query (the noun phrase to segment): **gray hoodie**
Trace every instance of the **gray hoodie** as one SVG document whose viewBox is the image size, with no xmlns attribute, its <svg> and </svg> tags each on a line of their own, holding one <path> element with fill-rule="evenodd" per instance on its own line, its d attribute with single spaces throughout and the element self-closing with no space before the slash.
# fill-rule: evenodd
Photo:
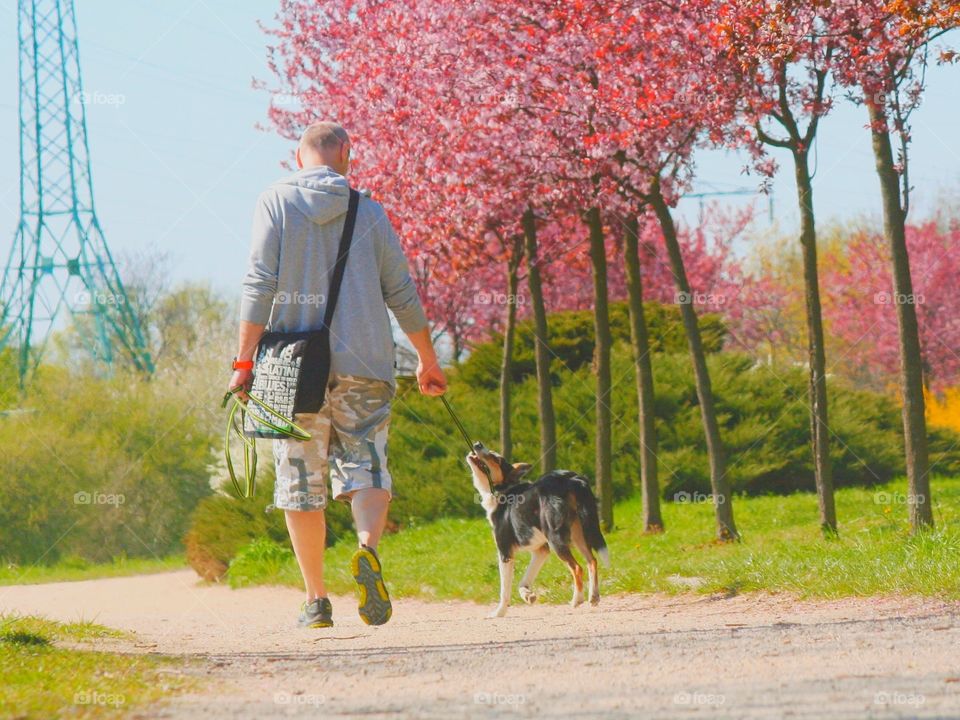
<svg viewBox="0 0 960 720">
<path fill-rule="evenodd" d="M 274 183 L 259 196 L 254 216 L 249 268 L 244 278 L 239 319 L 266 326 L 266 330 L 286 332 L 320 328 L 348 204 L 349 188 L 347 179 L 326 166 L 307 168 Z M 332 372 L 382 379 L 394 383 L 395 346 L 387 310 L 388 306 L 403 331 L 410 334 L 426 327 L 427 321 L 401 247 L 382 205 L 361 194 L 353 239 L 331 328 Z"/>
</svg>

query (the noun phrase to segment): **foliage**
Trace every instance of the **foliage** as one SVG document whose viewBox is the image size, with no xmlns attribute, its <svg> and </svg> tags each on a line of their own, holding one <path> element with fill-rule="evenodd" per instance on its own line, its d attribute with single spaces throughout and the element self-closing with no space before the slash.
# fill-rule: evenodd
<svg viewBox="0 0 960 720">
<path fill-rule="evenodd" d="M 746 355 L 719 352 L 710 357 L 718 414 L 728 446 L 728 471 L 735 492 L 756 495 L 814 489 L 804 368 L 758 365 Z M 393 405 L 389 465 L 395 484 L 390 519 L 405 534 L 427 522 L 476 516 L 480 508 L 463 461 L 467 448 L 440 401 L 420 395 L 410 382 L 402 381 Z M 836 440 L 831 449 L 837 487 L 886 483 L 903 473 L 902 432 L 896 403 L 885 396 L 849 388 L 837 381 L 831 385 L 832 425 Z M 662 353 L 654 364 L 662 492 L 667 501 L 706 496 L 710 491 L 707 460 L 693 378 L 686 355 Z M 261 536 L 288 548 L 282 520 L 263 516 L 270 488 L 264 472 L 257 501 L 239 501 L 219 495 L 204 501 L 196 513 L 187 552 L 192 565 L 207 577 L 219 577 L 243 545 Z M 558 416 L 558 465 L 593 476 L 593 387 L 588 366 L 576 370 L 558 369 L 555 397 Z M 631 498 L 639 486 L 637 405 L 633 391 L 633 364 L 629 347 L 622 342 L 615 344 L 613 360 L 613 473 L 615 498 Z M 473 438 L 489 443 L 497 437 L 498 417 L 497 390 L 478 385 L 453 371 L 447 397 Z M 539 443 L 535 378 L 528 377 L 514 388 L 514 459 L 537 463 Z M 931 432 L 931 453 L 937 472 L 960 475 L 958 435 L 945 429 Z M 335 507 L 329 523 L 340 537 L 352 537 L 346 508 Z M 249 555 L 229 577 L 242 585 L 256 558 Z"/>
<path fill-rule="evenodd" d="M 195 509 L 185 539 L 187 561 L 202 578 L 217 582 L 223 577 L 239 549 L 255 538 L 264 538 L 291 547 L 282 511 L 267 509 L 272 500 L 274 477 L 274 468 L 271 454 L 262 452 L 270 447 L 269 441 L 260 441 L 261 462 L 259 466 L 254 499 L 240 499 L 230 484 L 223 485 L 224 491 L 203 499 Z M 326 512 L 328 544 L 332 544 L 349 532 L 352 527 L 348 508 L 341 503 L 332 503 Z"/>
<path fill-rule="evenodd" d="M 831 290 L 825 298 L 824 308 L 833 338 L 833 351 L 845 373 L 856 381 L 874 386 L 895 386 L 900 366 L 896 306 L 901 302 L 914 304 L 918 318 L 923 356 L 925 380 L 935 391 L 960 383 L 960 358 L 956 350 L 960 345 L 960 295 L 956 291 L 956 279 L 960 274 L 960 220 L 952 218 L 907 225 L 907 242 L 912 270 L 914 295 L 904 299 L 894 293 L 888 251 L 882 237 L 864 228 L 852 232 L 846 245 L 825 259 L 824 282 Z"/>
<path fill-rule="evenodd" d="M 177 671 L 183 664 L 182 660 L 141 653 L 128 654 L 96 652 L 88 648 L 99 639 L 120 637 L 122 633 L 91 623 L 59 623 L 34 617 L 0 616 L 0 675 L 4 680 L 0 690 L 0 718 L 121 717 L 131 710 L 196 688 L 196 683 Z"/>
<path fill-rule="evenodd" d="M 557 363 L 553 366 L 557 372 L 561 366 L 574 371 L 591 363 L 594 346 L 594 328 L 592 311 L 581 310 L 551 313 L 548 317 L 551 350 Z M 683 353 L 686 349 L 686 341 L 678 306 L 649 302 L 644 307 L 652 351 L 659 353 Z M 459 377 L 470 386 L 493 388 L 497 386 L 502 355 L 502 335 L 495 333 L 490 340 L 474 347 L 469 356 L 458 368 Z M 534 332 L 532 319 L 517 324 L 512 378 L 516 383 L 535 374 Z M 704 347 L 707 352 L 718 352 L 724 344 L 726 331 L 718 314 L 705 314 L 700 319 Z M 614 341 L 630 342 L 630 333 L 627 304 L 610 303 L 610 326 Z"/>
<path fill-rule="evenodd" d="M 112 379 L 76 374 L 47 364 L 33 382 L 19 412 L 6 416 L 0 425 L 0 539 L 0 554 L 4 560 L 26 565 L 34 562 L 55 563 L 58 558 L 75 556 L 89 561 L 106 561 L 116 557 L 162 557 L 178 551 L 192 511 L 199 500 L 209 494 L 211 450 L 216 438 L 203 393 L 193 394 L 190 384 L 164 384 L 119 372 Z"/>
<path fill-rule="evenodd" d="M 937 476 L 933 479 L 937 530 L 907 538 L 906 484 L 901 480 L 867 489 L 843 488 L 835 493 L 841 536 L 825 540 L 817 521 L 816 496 L 810 493 L 738 498 L 737 507 L 743 537 L 740 543 L 715 543 L 709 502 L 668 502 L 662 507 L 667 531 L 656 535 L 644 535 L 637 519 L 641 511 L 639 496 L 620 503 L 615 510 L 620 525 L 606 535 L 613 567 L 600 570 L 601 594 L 621 592 L 681 592 L 726 593 L 752 590 L 795 593 L 807 597 L 863 596 L 894 593 L 960 598 L 960 565 L 955 561 L 960 548 L 960 478 Z M 477 506 L 468 518 L 445 518 L 383 538 L 380 548 L 386 582 L 394 597 L 417 597 L 430 600 L 464 599 L 493 604 L 498 594 L 497 565 L 489 526 Z M 263 540 L 258 544 L 270 560 L 262 566 L 248 561 L 236 586 L 278 582 L 299 587 L 301 580 L 294 560 L 277 549 L 265 551 Z M 351 594 L 355 588 L 349 572 L 350 544 L 340 544 L 327 551 L 324 580 L 332 593 Z M 541 602 L 568 603 L 570 590 L 569 571 L 554 557 L 550 557 L 538 579 Z M 521 554 L 520 569 L 527 561 Z"/>
<path fill-rule="evenodd" d="M 945 390 L 938 394 L 930 393 L 926 395 L 927 422 L 933 427 L 949 429 L 960 434 L 960 388 L 954 387 Z"/>
</svg>

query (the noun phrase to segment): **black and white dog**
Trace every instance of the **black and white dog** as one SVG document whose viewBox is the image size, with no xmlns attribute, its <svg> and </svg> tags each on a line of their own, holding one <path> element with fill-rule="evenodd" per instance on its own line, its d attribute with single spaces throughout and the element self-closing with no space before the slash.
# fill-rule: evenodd
<svg viewBox="0 0 960 720">
<path fill-rule="evenodd" d="M 571 604 L 574 608 L 583 602 L 583 571 L 570 549 L 575 546 L 587 562 L 589 573 L 589 602 L 595 606 L 599 601 L 599 587 L 596 552 L 605 565 L 609 567 L 609 557 L 605 540 L 600 529 L 597 504 L 586 478 L 572 471 L 557 470 L 544 474 L 535 483 L 521 482 L 521 478 L 532 468 L 528 463 L 510 464 L 500 455 L 477 442 L 465 459 L 472 472 L 473 482 L 492 527 L 499 556 L 500 586 L 500 601 L 491 617 L 501 617 L 506 613 L 511 597 L 515 554 L 518 549 L 531 552 L 531 561 L 520 583 L 519 595 L 527 604 L 535 603 L 537 596 L 531 588 L 551 549 L 569 567 L 573 580 L 573 596 Z"/>
</svg>

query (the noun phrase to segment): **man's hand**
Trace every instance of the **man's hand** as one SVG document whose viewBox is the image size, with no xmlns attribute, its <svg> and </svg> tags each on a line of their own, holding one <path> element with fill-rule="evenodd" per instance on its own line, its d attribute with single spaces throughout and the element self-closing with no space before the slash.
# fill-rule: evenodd
<svg viewBox="0 0 960 720">
<path fill-rule="evenodd" d="M 251 389 L 253 378 L 253 370 L 235 370 L 228 386 L 228 390 L 232 390 L 240 385 L 245 389 L 236 393 L 236 397 L 245 403 L 248 398 L 246 391 Z"/>
<path fill-rule="evenodd" d="M 419 387 L 422 394 L 433 396 L 438 396 L 443 394 L 446 390 L 447 385 L 444 373 L 437 362 L 435 355 L 432 359 L 425 362 L 422 358 L 418 364 L 416 373 Z"/>
</svg>

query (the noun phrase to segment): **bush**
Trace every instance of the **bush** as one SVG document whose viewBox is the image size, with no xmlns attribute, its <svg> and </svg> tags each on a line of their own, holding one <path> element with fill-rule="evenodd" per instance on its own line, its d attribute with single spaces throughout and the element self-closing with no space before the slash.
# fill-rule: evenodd
<svg viewBox="0 0 960 720">
<path fill-rule="evenodd" d="M 0 424 L 0 548 L 2 559 L 18 563 L 52 562 L 70 556 L 98 563 L 122 554 L 128 557 L 156 557 L 178 552 L 192 512 L 198 501 L 210 493 L 208 469 L 214 438 L 206 426 L 205 418 L 194 410 L 195 399 L 178 390 L 120 373 L 111 379 L 79 378 L 62 369 L 45 365 L 30 387 L 21 411 L 8 415 Z"/>
<path fill-rule="evenodd" d="M 224 484 L 224 490 L 201 501 L 195 510 L 185 540 L 187 560 L 200 576 L 210 581 L 218 581 L 223 578 L 236 554 L 251 541 L 265 539 L 291 550 L 283 512 L 266 509 L 272 500 L 275 475 L 272 462 L 264 462 L 262 457 L 259 465 L 254 497 L 250 499 L 239 499 L 230 483 Z M 331 545 L 350 531 L 351 523 L 349 510 L 343 503 L 331 503 L 326 513 L 327 527 L 327 544 Z M 260 441 L 259 451 L 269 448 L 269 441 Z"/>
<path fill-rule="evenodd" d="M 591 363 L 594 346 L 594 325 L 592 310 L 554 312 L 547 317 L 553 361 L 551 367 L 555 381 L 562 368 L 574 371 Z M 685 353 L 687 346 L 679 306 L 646 302 L 645 313 L 651 350 L 657 353 Z M 460 366 L 459 375 L 468 385 L 493 389 L 498 387 L 502 357 L 502 335 L 496 333 L 492 339 L 473 348 L 470 355 Z M 533 319 L 520 322 L 517 326 L 512 378 L 516 383 L 536 374 Z M 704 314 L 699 318 L 705 351 L 711 353 L 721 351 L 726 337 L 726 329 L 718 314 Z M 614 341 L 630 342 L 629 316 L 627 304 L 623 302 L 610 303 L 610 326 Z"/>
<path fill-rule="evenodd" d="M 785 493 L 815 488 L 810 448 L 805 372 L 802 368 L 758 366 L 745 355 L 721 352 L 708 357 L 727 457 L 727 472 L 735 492 L 752 494 Z M 407 388 L 395 403 L 390 465 L 398 491 L 391 515 L 403 525 L 443 515 L 479 514 L 463 457 L 467 449 L 439 401 Z M 849 387 L 837 379 L 830 384 L 833 476 L 837 487 L 882 483 L 904 473 L 901 422 L 896 402 L 887 397 Z M 670 499 L 678 492 L 709 492 L 709 469 L 693 375 L 687 354 L 662 353 L 654 361 L 660 483 L 664 497 Z M 558 465 L 594 476 L 594 380 L 587 366 L 574 371 L 560 369 L 554 395 L 558 434 Z M 639 486 L 638 421 L 632 357 L 628 344 L 616 343 L 612 362 L 613 472 L 615 497 L 624 498 Z M 498 436 L 498 391 L 474 386 L 454 371 L 447 397 L 473 436 L 495 447 Z M 537 463 L 540 448 L 535 378 L 529 378 L 514 388 L 514 460 Z M 931 458 L 939 472 L 953 473 L 960 462 L 959 436 L 944 429 L 930 432 Z"/>
<path fill-rule="evenodd" d="M 721 352 L 708 357 L 727 457 L 727 472 L 735 492 L 754 495 L 815 489 L 810 451 L 805 371 L 801 368 L 759 366 L 744 355 Z M 483 517 L 463 458 L 468 449 L 438 398 L 421 396 L 412 382 L 401 381 L 394 402 L 389 444 L 389 468 L 394 480 L 394 497 L 390 510 L 391 522 L 407 529 L 441 517 Z M 838 380 L 830 383 L 833 477 L 838 487 L 886 482 L 903 472 L 902 429 L 896 403 L 887 397 L 850 388 Z M 679 492 L 710 493 L 707 456 L 691 366 L 687 354 L 661 352 L 654 361 L 660 483 L 664 498 L 671 499 Z M 223 495 L 203 501 L 197 511 L 188 546 L 194 568 L 210 564 L 209 577 L 221 577 L 238 550 L 261 535 L 287 548 L 287 536 L 278 512 L 269 525 L 261 510 L 268 501 L 270 464 L 266 462 L 257 502 L 239 502 Z M 573 371 L 559 367 L 554 397 L 557 416 L 559 465 L 594 477 L 594 380 L 587 365 Z M 638 424 L 632 352 L 622 340 L 615 344 L 612 361 L 613 469 L 615 498 L 628 498 L 639 486 Z M 474 439 L 497 446 L 499 414 L 498 390 L 466 380 L 465 365 L 450 372 L 448 399 Z M 528 377 L 513 388 L 514 460 L 536 463 L 539 455 L 539 424 L 535 378 Z M 939 430 L 931 433 L 931 458 L 940 473 L 960 472 L 960 452 L 957 434 Z M 335 502 L 328 514 L 329 538 L 351 532 L 348 509 Z M 492 355 L 492 343 L 476 352 Z"/>
</svg>

